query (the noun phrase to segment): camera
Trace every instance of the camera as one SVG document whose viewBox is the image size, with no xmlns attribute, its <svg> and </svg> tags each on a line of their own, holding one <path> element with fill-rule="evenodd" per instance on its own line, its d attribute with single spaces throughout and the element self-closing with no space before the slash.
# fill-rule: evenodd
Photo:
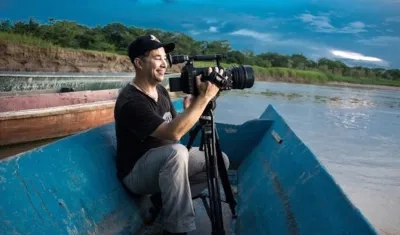
<svg viewBox="0 0 400 235">
<path fill-rule="evenodd" d="M 186 55 L 173 55 L 168 54 L 168 60 L 170 65 L 187 62 L 181 70 L 181 77 L 173 77 L 169 78 L 169 86 L 171 92 L 177 92 L 181 91 L 187 94 L 191 94 L 195 96 L 199 94 L 196 83 L 196 76 L 202 74 L 201 81 L 208 81 L 216 85 L 221 91 L 235 89 L 240 89 L 251 88 L 254 84 L 254 73 L 253 68 L 249 65 L 240 65 L 225 69 L 220 66 L 220 60 L 227 57 L 224 55 L 219 54 L 209 55 L 196 55 L 192 56 Z M 196 61 L 211 61 L 216 60 L 217 67 L 225 70 L 222 76 L 218 73 L 214 71 L 208 75 L 208 67 L 195 68 L 193 64 Z"/>
</svg>

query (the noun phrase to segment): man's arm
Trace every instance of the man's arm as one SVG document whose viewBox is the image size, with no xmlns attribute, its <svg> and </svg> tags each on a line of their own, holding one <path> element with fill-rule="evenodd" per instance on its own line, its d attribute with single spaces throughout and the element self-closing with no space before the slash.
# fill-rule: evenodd
<svg viewBox="0 0 400 235">
<path fill-rule="evenodd" d="M 196 77 L 196 83 L 200 93 L 189 107 L 182 113 L 176 117 L 169 123 L 165 122 L 159 125 L 151 135 L 160 139 L 166 139 L 174 141 L 179 141 L 183 135 L 185 135 L 194 125 L 198 121 L 204 110 L 213 97 L 217 94 L 219 90 L 217 86 L 209 82 L 201 82 L 201 75 Z M 208 74 L 212 73 L 212 68 L 209 66 Z M 216 71 L 223 75 L 223 70 L 219 70 L 219 72 L 217 67 Z"/>
<path fill-rule="evenodd" d="M 165 94 L 168 98 L 170 107 L 170 111 L 173 119 L 174 118 L 177 116 L 178 116 L 178 114 L 174 106 L 173 105 L 171 98 L 167 90 L 164 87 L 164 92 Z"/>
<path fill-rule="evenodd" d="M 202 96 L 198 96 L 195 100 L 185 111 L 175 117 L 170 123 L 164 122 L 155 129 L 151 136 L 161 139 L 166 139 L 174 141 L 179 141 L 182 137 L 184 135 L 192 128 L 199 119 L 207 105 L 210 100 Z"/>
</svg>

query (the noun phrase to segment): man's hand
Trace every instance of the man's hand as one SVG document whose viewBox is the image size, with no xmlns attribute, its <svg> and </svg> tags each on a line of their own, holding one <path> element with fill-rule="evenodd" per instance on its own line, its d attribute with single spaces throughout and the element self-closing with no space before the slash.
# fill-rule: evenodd
<svg viewBox="0 0 400 235">
<path fill-rule="evenodd" d="M 199 75 L 196 77 L 196 81 L 198 89 L 200 94 L 198 95 L 200 96 L 208 101 L 209 101 L 216 96 L 219 90 L 219 88 L 215 85 L 208 81 L 204 82 L 201 82 L 201 76 L 203 75 Z M 223 69 L 219 70 L 218 67 L 215 67 L 215 72 L 219 73 L 221 76 L 223 73 Z M 210 66 L 208 70 L 208 76 L 211 72 L 212 74 L 212 69 Z"/>
<path fill-rule="evenodd" d="M 215 85 L 210 82 L 201 82 L 201 75 L 196 77 L 197 86 L 200 94 L 196 97 L 189 96 L 184 99 L 184 105 L 185 111 L 179 115 L 170 122 L 164 122 L 150 135 L 160 139 L 166 139 L 174 141 L 179 141 L 194 125 L 199 119 L 204 110 L 207 106 L 209 101 L 210 101 L 218 94 L 219 88 Z M 215 69 L 216 72 L 222 75 L 224 70 L 216 68 Z M 212 72 L 212 68 L 209 68 L 208 73 L 209 74 Z"/>
<path fill-rule="evenodd" d="M 184 97 L 183 104 L 184 110 L 185 110 L 190 107 L 190 106 L 194 101 L 196 98 L 196 97 L 190 94 Z M 222 75 L 223 74 L 223 70 L 221 68 L 220 72 L 217 66 L 215 69 L 216 71 L 217 72 Z M 208 71 L 208 75 L 209 74 L 212 72 L 212 68 L 210 67 Z M 199 84 L 205 88 L 207 85 L 199 83 L 197 84 Z M 201 75 L 200 74 L 197 79 L 197 76 L 196 79 L 200 80 L 201 79 Z M 199 85 L 198 88 L 200 89 Z M 214 97 L 216 95 L 215 93 Z"/>
<path fill-rule="evenodd" d="M 191 104 L 192 104 L 195 99 L 196 98 L 192 95 L 186 95 L 184 98 L 183 105 L 185 111 Z"/>
</svg>

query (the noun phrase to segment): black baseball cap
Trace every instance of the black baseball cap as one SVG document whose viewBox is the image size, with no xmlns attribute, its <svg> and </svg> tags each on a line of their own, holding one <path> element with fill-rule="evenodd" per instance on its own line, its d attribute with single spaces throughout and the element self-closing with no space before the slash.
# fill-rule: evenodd
<svg viewBox="0 0 400 235">
<path fill-rule="evenodd" d="M 168 43 L 161 43 L 155 36 L 151 35 L 143 35 L 145 36 L 140 36 L 135 39 L 135 40 L 131 42 L 128 48 L 128 55 L 132 63 L 136 57 L 143 55 L 148 51 L 149 51 L 160 48 L 160 47 L 164 47 L 165 51 L 167 54 L 171 52 L 175 49 L 175 43 L 170 42 Z"/>
</svg>

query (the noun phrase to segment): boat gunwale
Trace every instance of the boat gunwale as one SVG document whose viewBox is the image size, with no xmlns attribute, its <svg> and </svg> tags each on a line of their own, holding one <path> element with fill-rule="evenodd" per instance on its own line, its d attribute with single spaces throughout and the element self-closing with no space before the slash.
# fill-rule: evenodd
<svg viewBox="0 0 400 235">
<path fill-rule="evenodd" d="M 96 110 L 103 109 L 111 108 L 115 106 L 116 98 L 111 100 L 99 101 L 81 104 L 66 105 L 46 108 L 34 109 L 28 109 L 17 111 L 11 111 L 0 113 L 0 121 L 20 119 L 40 117 L 54 115 L 61 115 L 66 114 L 83 112 Z"/>
<path fill-rule="evenodd" d="M 84 94 L 89 93 L 89 94 L 96 93 L 101 93 L 114 92 L 119 90 L 122 88 L 109 88 L 111 89 L 90 90 L 80 90 L 74 91 L 62 92 L 58 89 L 42 89 L 38 90 L 18 91 L 5 91 L 7 92 L 0 91 L 0 99 L 6 99 L 16 97 L 44 96 L 53 96 L 76 95 Z"/>
<path fill-rule="evenodd" d="M 112 99 L 108 100 L 98 101 L 88 103 L 67 105 L 46 108 L 32 109 L 28 109 L 16 111 L 9 111 L 0 113 L 0 121 L 12 120 L 28 118 L 43 117 L 43 116 L 60 115 L 74 113 L 84 112 L 102 109 L 113 108 L 115 105 L 116 99 Z M 179 93 L 175 92 L 169 92 L 171 100 L 177 99 L 181 98 Z"/>
</svg>

